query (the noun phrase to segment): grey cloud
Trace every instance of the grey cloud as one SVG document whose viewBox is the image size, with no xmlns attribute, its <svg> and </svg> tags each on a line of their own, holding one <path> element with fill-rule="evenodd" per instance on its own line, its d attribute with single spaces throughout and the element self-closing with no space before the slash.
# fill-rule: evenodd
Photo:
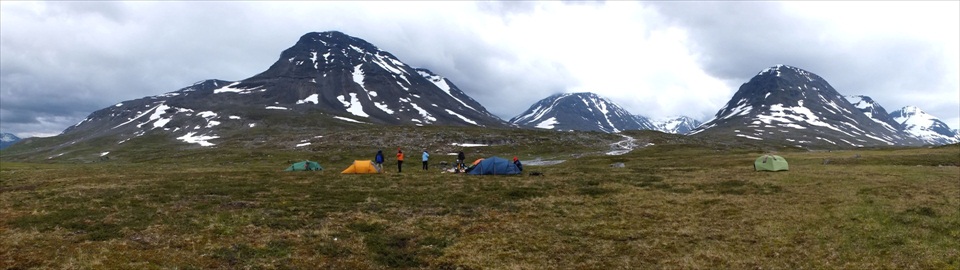
<svg viewBox="0 0 960 270">
<path fill-rule="evenodd" d="M 121 6 L 117 3 L 83 2 L 79 3 L 49 2 L 45 13 L 36 14 L 22 13 L 12 17 L 5 9 L 0 40 L 0 78 L 3 98 L 0 102 L 4 112 L 0 119 L 6 132 L 55 134 L 86 117 L 91 112 L 122 101 L 173 91 L 197 81 L 210 78 L 237 80 L 256 74 L 247 66 L 259 62 L 261 71 L 276 58 L 266 61 L 249 51 L 256 51 L 249 48 L 270 42 L 250 42 L 250 37 L 217 30 L 245 25 L 210 18 L 211 12 L 232 10 L 228 7 L 216 9 L 200 10 L 177 6 L 145 12 L 134 10 L 152 8 L 148 6 Z M 33 115 L 33 120 L 22 119 L 22 115 Z M 43 17 L 46 23 L 36 22 L 37 17 Z M 79 25 L 62 25 L 63 22 L 73 22 Z M 123 20 L 129 17 L 137 17 L 137 20 Z M 113 19 L 104 21 L 101 17 Z"/>
<path fill-rule="evenodd" d="M 174 2 L 170 3 L 100 2 L 44 2 L 42 12 L 31 14 L 17 12 L 18 7 L 5 7 L 0 42 L 3 56 L 0 60 L 3 99 L 0 103 L 4 111 L 0 118 L 6 132 L 54 134 L 81 120 L 94 111 L 122 101 L 173 91 L 204 79 L 242 80 L 267 69 L 277 58 L 282 50 L 292 46 L 302 34 L 313 31 L 338 30 L 367 40 L 413 66 L 428 68 L 448 78 L 494 113 L 504 118 L 511 117 L 536 100 L 557 91 L 570 82 L 568 72 L 554 63 L 535 61 L 518 66 L 516 53 L 482 40 L 468 27 L 440 15 L 415 18 L 378 18 L 367 11 L 352 9 L 344 3 L 317 3 L 305 8 L 277 4 L 268 6 L 282 11 L 262 12 L 266 4 L 256 3 Z M 528 4 L 503 4 L 498 8 L 511 12 L 522 12 L 532 7 Z M 504 96 L 514 97 L 504 102 Z"/>
<path fill-rule="evenodd" d="M 98 16 L 117 22 L 125 21 L 128 17 L 122 2 L 102 1 L 82 2 L 76 1 L 66 1 L 62 2 L 58 2 L 53 5 L 49 5 L 50 11 L 56 15 L 63 16 L 73 16 L 77 15 L 90 16 Z"/>
<path fill-rule="evenodd" d="M 366 40 L 413 66 L 427 68 L 445 76 L 499 117 L 509 119 L 540 99 L 580 84 L 566 68 L 548 59 L 528 59 L 505 44 L 494 44 L 479 37 L 472 23 L 440 12 L 416 16 L 394 15 L 383 17 L 343 2 L 313 2 L 301 7 L 288 3 L 235 2 L 36 2 L 49 8 L 38 11 L 4 3 L 0 26 L 0 122 L 5 132 L 58 133 L 94 111 L 122 101 L 170 92 L 204 79 L 242 80 L 266 69 L 305 32 L 337 30 Z M 845 49 L 820 31 L 826 26 L 797 18 L 770 2 L 651 2 L 668 21 L 651 21 L 652 26 L 675 25 L 688 29 L 695 53 L 702 55 L 702 66 L 710 74 L 724 80 L 742 83 L 764 68 L 777 64 L 790 64 L 820 74 L 844 94 L 869 94 L 892 110 L 897 106 L 916 105 L 941 118 L 957 117 L 956 100 L 928 106 L 915 94 L 923 90 L 938 96 L 946 79 L 939 76 L 949 67 L 929 45 L 908 40 L 880 39 L 853 42 Z M 509 20 L 509 16 L 536 12 L 538 2 L 476 2 L 479 11 Z M 630 111 L 642 112 L 644 107 L 657 105 L 655 101 L 630 105 Z M 690 114 L 711 116 L 722 104 Z M 903 100 L 919 104 L 898 104 Z"/>
<path fill-rule="evenodd" d="M 577 83 L 569 71 L 555 62 L 544 60 L 523 61 L 520 55 L 497 44 L 492 44 L 480 38 L 478 34 L 457 24 L 445 23 L 444 18 L 437 17 L 405 22 L 394 31 L 358 29 L 359 31 L 345 33 L 362 38 L 374 44 L 383 50 L 389 51 L 406 63 L 416 67 L 429 69 L 450 80 L 466 93 L 482 104 L 492 113 L 506 120 L 520 113 L 536 101 L 554 93 L 562 92 L 566 87 Z"/>
<path fill-rule="evenodd" d="M 534 1 L 481 1 L 476 3 L 481 11 L 492 14 L 506 17 L 515 14 L 519 14 L 532 13 L 536 8 L 538 4 Z"/>
<path fill-rule="evenodd" d="M 778 64 L 786 64 L 802 68 L 820 75 L 844 95 L 862 94 L 871 96 L 892 110 L 907 105 L 916 105 L 938 117 L 953 118 L 960 116 L 958 94 L 944 74 L 950 74 L 949 67 L 956 59 L 945 59 L 941 50 L 957 48 L 941 48 L 923 41 L 894 36 L 875 36 L 858 40 L 844 36 L 823 23 L 799 17 L 774 2 L 655 2 L 651 5 L 668 18 L 669 22 L 687 29 L 693 43 L 692 50 L 703 54 L 701 64 L 705 71 L 718 78 L 745 82 L 762 69 Z M 946 99 L 953 105 L 940 107 L 936 104 L 938 99 Z"/>
</svg>

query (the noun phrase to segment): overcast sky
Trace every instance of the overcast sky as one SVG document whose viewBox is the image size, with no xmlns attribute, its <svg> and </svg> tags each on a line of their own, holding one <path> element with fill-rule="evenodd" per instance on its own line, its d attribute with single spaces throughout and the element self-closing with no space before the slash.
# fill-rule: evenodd
<svg viewBox="0 0 960 270">
<path fill-rule="evenodd" d="M 956 1 L 926 2 L 779 2 L 691 1 L 669 2 L 464 2 L 272 2 L 19 2 L 1 1 L 0 6 L 0 130 L 23 137 L 55 135 L 99 109 L 124 101 L 173 91 L 205 79 L 242 80 L 265 70 L 304 33 L 335 30 L 366 40 L 412 66 L 426 68 L 448 78 L 493 113 L 507 120 L 548 95 L 565 92 L 595 92 L 635 113 L 655 118 L 681 114 L 704 120 L 711 118 L 747 80 L 767 67 L 785 63 L 820 75 L 843 95 L 869 95 L 890 111 L 912 104 L 944 120 L 953 128 L 960 128 L 960 3 Z"/>
</svg>

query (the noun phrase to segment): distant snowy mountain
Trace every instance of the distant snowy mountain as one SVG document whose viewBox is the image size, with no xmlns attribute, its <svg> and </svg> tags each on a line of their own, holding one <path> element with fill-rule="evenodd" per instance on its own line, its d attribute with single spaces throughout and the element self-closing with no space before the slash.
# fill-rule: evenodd
<svg viewBox="0 0 960 270">
<path fill-rule="evenodd" d="M 952 130 L 943 122 L 935 116 L 929 114 L 914 106 L 906 106 L 899 110 L 895 111 L 890 114 L 896 122 L 902 126 L 904 131 L 928 144 L 950 144 L 960 142 L 956 130 Z"/>
<path fill-rule="evenodd" d="M 307 125 L 314 126 L 327 120 L 346 125 L 386 124 L 391 125 L 436 125 L 505 127 L 507 123 L 492 114 L 449 80 L 428 70 L 411 67 L 392 55 L 363 40 L 340 32 L 331 31 L 306 33 L 291 47 L 283 51 L 277 61 L 262 73 L 240 81 L 207 80 L 170 93 L 121 102 L 93 113 L 86 119 L 64 131 L 63 135 L 78 136 L 87 139 L 103 136 L 118 136 L 118 143 L 155 131 L 163 131 L 181 141 L 211 147 L 226 131 L 239 132 L 246 129 L 268 126 L 274 129 L 293 129 Z"/>
<path fill-rule="evenodd" d="M 868 96 L 859 95 L 845 97 L 847 100 L 872 120 L 880 124 L 889 130 L 894 131 L 901 130 L 900 124 L 894 120 L 886 110 L 878 103 Z"/>
<path fill-rule="evenodd" d="M 22 139 L 10 133 L 0 133 L 0 149 L 3 149 L 16 143 L 20 141 Z"/>
<path fill-rule="evenodd" d="M 686 134 L 693 130 L 702 124 L 701 122 L 689 117 L 685 116 L 676 116 L 658 120 L 652 121 L 657 130 L 667 133 L 682 134 Z"/>
<path fill-rule="evenodd" d="M 513 118 L 509 122 L 519 126 L 566 131 L 570 130 L 599 131 L 610 133 L 620 132 L 626 130 L 655 129 L 654 125 L 644 117 L 631 114 L 618 105 L 593 93 L 569 93 L 552 95 L 533 104 L 528 110 Z"/>
<path fill-rule="evenodd" d="M 778 65 L 762 71 L 740 87 L 729 102 L 717 112 L 714 119 L 709 120 L 691 133 L 700 136 L 734 136 L 753 140 L 774 142 L 802 147 L 818 147 L 822 146 L 851 147 L 897 145 L 916 145 L 920 142 L 904 133 L 886 126 L 870 118 L 842 96 L 820 76 L 799 68 L 783 65 Z"/>
</svg>

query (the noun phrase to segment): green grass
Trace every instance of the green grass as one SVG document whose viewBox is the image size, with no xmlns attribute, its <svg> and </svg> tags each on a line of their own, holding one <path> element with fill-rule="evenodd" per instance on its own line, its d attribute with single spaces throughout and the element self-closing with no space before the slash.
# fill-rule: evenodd
<svg viewBox="0 0 960 270">
<path fill-rule="evenodd" d="M 780 151 L 790 163 L 790 172 L 753 172 L 751 163 L 761 152 L 756 149 L 720 147 L 666 135 L 638 134 L 657 145 L 620 156 L 602 156 L 604 139 L 563 148 L 557 145 L 580 136 L 550 140 L 518 139 L 525 147 L 487 147 L 470 156 L 485 154 L 533 156 L 570 159 L 553 166 L 525 166 L 526 170 L 543 172 L 543 176 L 473 176 L 419 171 L 419 164 L 408 165 L 400 175 L 388 161 L 386 175 L 342 175 L 338 172 L 370 150 L 342 150 L 320 143 L 309 149 L 232 148 L 177 151 L 147 157 L 149 151 L 160 151 L 161 144 L 145 144 L 144 149 L 121 149 L 110 162 L 45 164 L 0 162 L 0 269 L 38 268 L 188 268 L 434 268 L 455 269 L 514 268 L 685 268 L 738 269 L 749 268 L 960 269 L 960 167 L 960 147 L 849 150 L 824 152 Z M 303 159 L 319 160 L 326 170 L 319 172 L 282 172 L 291 161 Z M 547 136 L 537 133 L 520 133 L 516 136 Z M 608 166 L 614 163 L 625 163 L 624 169 Z M 823 159 L 845 160 L 824 165 Z"/>
</svg>

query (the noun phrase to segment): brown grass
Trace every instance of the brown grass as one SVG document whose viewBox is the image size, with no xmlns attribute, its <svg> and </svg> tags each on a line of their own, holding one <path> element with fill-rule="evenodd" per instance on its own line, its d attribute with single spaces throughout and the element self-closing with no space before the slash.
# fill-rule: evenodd
<svg viewBox="0 0 960 270">
<path fill-rule="evenodd" d="M 791 171 L 774 173 L 752 172 L 752 161 L 759 153 L 717 151 L 698 147 L 655 146 L 622 156 L 587 156 L 551 166 L 527 166 L 527 171 L 542 171 L 544 176 L 471 176 L 419 171 L 419 163 L 405 167 L 404 174 L 340 175 L 340 164 L 324 164 L 324 172 L 282 172 L 286 164 L 259 163 L 241 167 L 172 162 L 156 167 L 150 164 L 46 164 L 0 163 L 0 269 L 174 268 L 314 268 L 572 269 L 652 268 L 735 269 L 754 268 L 955 269 L 960 267 L 960 167 L 939 165 L 960 162 L 960 148 L 779 153 L 789 159 Z M 860 153 L 860 161 L 823 165 L 823 158 L 848 158 Z M 617 161 L 627 164 L 624 169 L 607 166 Z"/>
</svg>

